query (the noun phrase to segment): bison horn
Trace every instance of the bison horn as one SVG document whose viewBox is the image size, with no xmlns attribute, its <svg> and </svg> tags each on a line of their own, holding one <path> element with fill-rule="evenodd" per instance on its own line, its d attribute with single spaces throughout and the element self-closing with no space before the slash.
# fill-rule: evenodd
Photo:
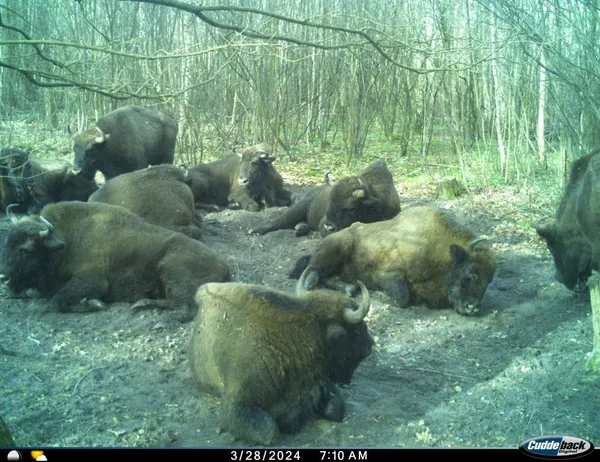
<svg viewBox="0 0 600 462">
<path fill-rule="evenodd" d="M 98 127 L 96 127 L 97 135 L 95 139 L 95 142 L 98 143 L 102 143 L 106 141 L 110 136 L 110 134 L 106 134 Z"/>
<path fill-rule="evenodd" d="M 489 240 L 485 238 L 476 238 L 469 243 L 467 247 L 467 250 L 471 251 L 479 244 L 483 242 L 489 242 Z"/>
<path fill-rule="evenodd" d="M 14 207 L 18 205 L 19 204 L 14 203 L 9 205 L 6 208 L 6 213 L 7 215 L 10 219 L 13 224 L 15 224 L 18 220 L 18 219 L 12 211 L 12 207 Z"/>
<path fill-rule="evenodd" d="M 311 267 L 311 265 L 308 265 L 303 272 L 300 277 L 296 286 L 296 295 L 301 296 L 305 290 L 311 290 L 315 287 L 318 282 L 319 277 L 318 272 Z"/>
<path fill-rule="evenodd" d="M 345 321 L 350 324 L 356 324 L 362 321 L 368 312 L 370 307 L 370 296 L 368 291 L 365 285 L 361 281 L 357 281 L 357 283 L 361 289 L 362 295 L 362 300 L 360 305 L 358 309 L 354 310 L 351 308 L 346 308 L 343 313 Z"/>
<path fill-rule="evenodd" d="M 52 231 L 54 230 L 54 226 L 46 219 L 42 216 L 40 215 L 39 217 L 40 221 L 46 225 L 47 229 L 48 232 Z M 47 233 L 45 234 L 46 236 L 47 234 Z"/>
</svg>

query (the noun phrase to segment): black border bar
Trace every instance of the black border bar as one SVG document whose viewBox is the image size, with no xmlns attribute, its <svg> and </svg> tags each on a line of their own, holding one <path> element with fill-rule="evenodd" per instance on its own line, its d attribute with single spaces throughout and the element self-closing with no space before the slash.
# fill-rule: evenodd
<svg viewBox="0 0 600 462">
<path fill-rule="evenodd" d="M 499 456 L 513 460 L 535 460 L 536 458 L 523 453 L 517 449 L 480 448 L 440 449 L 371 448 L 202 448 L 51 448 L 16 448 L 0 448 L 0 462 L 36 462 L 32 455 L 32 451 L 42 451 L 44 457 L 38 458 L 37 462 L 62 462 L 92 462 L 92 459 L 99 459 L 106 462 L 133 461 L 144 458 L 148 461 L 155 458 L 167 462 L 180 460 L 188 462 L 198 462 L 199 460 L 237 462 L 356 462 L 383 461 L 390 457 L 419 457 L 458 457 L 480 461 L 484 458 Z M 600 461 L 600 451 L 594 448 L 593 452 L 576 459 L 581 461 L 592 457 Z M 17 451 L 21 459 L 15 458 L 16 452 L 11 459 L 7 457 L 10 451 Z M 560 460 L 565 457 L 555 457 Z"/>
</svg>

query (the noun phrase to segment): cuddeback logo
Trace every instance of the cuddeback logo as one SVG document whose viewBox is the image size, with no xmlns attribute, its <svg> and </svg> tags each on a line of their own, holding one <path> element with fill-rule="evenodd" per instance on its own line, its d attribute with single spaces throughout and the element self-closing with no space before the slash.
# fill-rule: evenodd
<svg viewBox="0 0 600 462">
<path fill-rule="evenodd" d="M 592 443 L 586 440 L 580 438 L 567 436 L 553 435 L 534 438 L 525 441 L 518 447 L 522 452 L 533 457 L 546 459 L 559 458 L 566 459 L 584 456 L 592 451 L 594 447 Z"/>
</svg>

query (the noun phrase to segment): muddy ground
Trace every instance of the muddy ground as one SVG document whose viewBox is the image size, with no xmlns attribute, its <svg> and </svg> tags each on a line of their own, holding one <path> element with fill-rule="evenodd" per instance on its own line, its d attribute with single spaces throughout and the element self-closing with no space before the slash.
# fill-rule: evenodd
<svg viewBox="0 0 600 462">
<path fill-rule="evenodd" d="M 367 321 L 376 342 L 372 355 L 359 366 L 351 384 L 342 389 L 348 412 L 341 424 L 318 420 L 303 427 L 299 433 L 282 437 L 277 446 L 310 447 L 337 446 L 370 447 L 516 447 L 526 439 L 543 435 L 560 434 L 581 437 L 600 446 L 600 379 L 586 372 L 586 363 L 592 348 L 592 324 L 589 300 L 568 291 L 554 280 L 552 259 L 530 224 L 553 212 L 543 191 L 510 189 L 471 193 L 450 201 L 433 200 L 432 189 L 401 189 L 403 205 L 426 201 L 449 209 L 481 235 L 492 239 L 499 263 L 497 275 L 487 290 L 481 312 L 469 318 L 448 310 L 434 310 L 419 305 L 403 309 L 389 304 L 382 293 L 372 292 L 372 307 Z M 114 304 L 110 310 L 92 313 L 62 314 L 49 311 L 44 300 L 9 299 L 2 288 L 0 307 L 0 409 L 19 446 L 114 447 L 187 447 L 244 446 L 215 431 L 220 399 L 199 391 L 190 377 L 185 349 L 191 330 L 190 323 L 167 330 L 151 330 L 162 314 L 158 311 L 131 312 L 127 304 Z M 207 215 L 205 241 L 228 259 L 236 280 L 292 291 L 295 283 L 286 276 L 295 259 L 314 248 L 317 236 L 297 238 L 291 229 L 256 237 L 247 236 L 246 230 L 282 212 L 280 208 L 261 212 L 227 211 Z"/>
</svg>

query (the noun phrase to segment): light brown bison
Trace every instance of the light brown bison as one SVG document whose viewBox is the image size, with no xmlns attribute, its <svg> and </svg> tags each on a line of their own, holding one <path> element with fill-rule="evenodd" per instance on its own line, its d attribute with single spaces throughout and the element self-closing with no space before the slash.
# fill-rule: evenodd
<svg viewBox="0 0 600 462">
<path fill-rule="evenodd" d="M 206 284 L 197 291 L 198 314 L 194 322 L 189 349 L 189 356 L 192 373 L 203 390 L 222 396 L 221 427 L 236 437 L 252 444 L 272 445 L 281 432 L 296 432 L 308 418 L 319 416 L 336 421 L 343 420 L 346 407 L 334 383 L 348 383 L 360 362 L 370 354 L 373 342 L 364 320 L 370 306 L 368 290 L 360 283 L 363 294 L 362 302 L 358 304 L 339 292 L 323 290 L 303 292 L 302 277 L 295 296 L 260 286 L 240 283 Z"/>
<path fill-rule="evenodd" d="M 16 293 L 35 288 L 42 297 L 49 297 L 53 308 L 62 312 L 72 312 L 83 299 L 107 302 L 135 302 L 135 307 L 160 307 L 173 309 L 174 318 L 183 322 L 191 320 L 195 313 L 194 296 L 198 286 L 207 282 L 222 282 L 230 279 L 230 272 L 226 262 L 207 246 L 182 234 L 150 224 L 123 207 L 96 202 L 81 202 L 74 201 L 50 204 L 43 208 L 41 214 L 18 218 L 11 216 L 13 223 L 6 236 L 0 266 L 11 290 Z"/>
<path fill-rule="evenodd" d="M 345 177 L 336 181 L 331 174 L 326 174 L 326 184 L 314 188 L 301 200 L 296 203 L 270 223 L 248 230 L 249 234 L 257 234 L 261 235 L 275 230 L 296 228 L 305 231 L 296 234 L 303 234 L 309 230 L 320 231 L 322 236 L 344 229 L 354 222 L 370 223 L 389 219 L 400 212 L 400 200 L 394 185 L 393 178 L 387 167 L 385 160 L 377 159 L 369 164 L 360 175 Z"/>
<path fill-rule="evenodd" d="M 145 108 L 129 105 L 120 108 L 105 115 L 98 120 L 95 125 L 76 136 L 74 142 L 75 160 L 74 170 L 91 180 L 98 170 L 108 179 L 152 165 L 173 164 L 176 139 L 178 132 L 178 122 L 168 113 L 159 109 Z"/>
<path fill-rule="evenodd" d="M 405 209 L 393 219 L 369 224 L 356 223 L 345 229 L 328 236 L 319 243 L 309 259 L 312 270 L 306 279 L 306 288 L 312 288 L 322 279 L 337 275 L 344 281 L 353 285 L 360 278 L 370 289 L 386 291 L 392 299 L 401 306 L 423 303 L 431 307 L 453 307 L 459 314 L 472 314 L 478 310 L 478 306 L 496 270 L 496 261 L 493 251 L 479 239 L 467 228 L 457 223 L 446 213 L 436 207 L 424 206 L 414 206 Z M 296 278 L 307 262 L 303 257 L 289 275 Z"/>
<path fill-rule="evenodd" d="M 192 190 L 197 208 L 218 209 L 222 207 L 239 208 L 250 211 L 261 211 L 264 207 L 287 206 L 292 202 L 291 192 L 283 188 L 283 179 L 272 165 L 276 158 L 270 155 L 271 149 L 267 144 L 263 143 L 244 149 L 240 154 L 232 154 L 222 159 L 207 163 L 203 163 L 189 169 L 187 175 L 187 182 Z"/>
<path fill-rule="evenodd" d="M 543 224 L 537 224 L 536 229 L 538 235 L 544 239 L 553 258 L 555 266 L 555 278 L 571 291 L 577 288 L 583 289 L 592 271 L 597 270 L 600 260 L 600 238 L 598 232 L 600 225 L 600 150 L 575 160 L 571 167 L 569 180 L 553 221 Z"/>
<path fill-rule="evenodd" d="M 173 165 L 166 165 L 151 166 L 144 169 L 120 175 L 108 181 L 97 191 L 89 197 L 89 202 L 101 202 L 124 207 L 143 218 L 150 223 L 183 233 L 194 239 L 201 239 L 202 218 L 196 210 L 193 195 L 189 187 L 185 182 L 185 171 Z"/>
</svg>

